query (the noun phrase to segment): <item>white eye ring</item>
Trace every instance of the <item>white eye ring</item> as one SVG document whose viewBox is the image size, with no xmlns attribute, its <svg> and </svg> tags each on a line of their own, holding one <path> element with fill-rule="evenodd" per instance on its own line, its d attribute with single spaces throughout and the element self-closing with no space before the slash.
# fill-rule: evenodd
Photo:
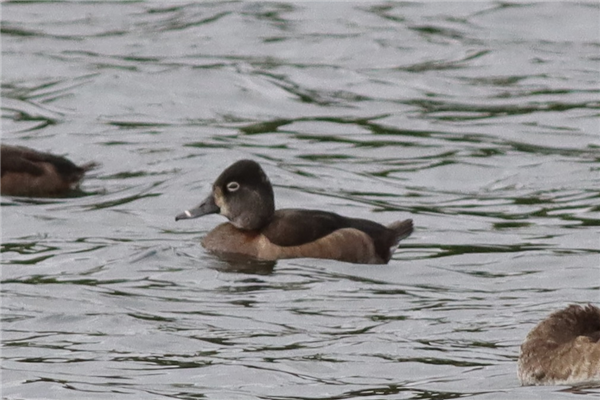
<svg viewBox="0 0 600 400">
<path fill-rule="evenodd" d="M 231 182 L 230 182 L 226 185 L 227 189 L 231 192 L 234 192 L 238 190 L 240 186 L 238 182 L 233 181 Z"/>
</svg>

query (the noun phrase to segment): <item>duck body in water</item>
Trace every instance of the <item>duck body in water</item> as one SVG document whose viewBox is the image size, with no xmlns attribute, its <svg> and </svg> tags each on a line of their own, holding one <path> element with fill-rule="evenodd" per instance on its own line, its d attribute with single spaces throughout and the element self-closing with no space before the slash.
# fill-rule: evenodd
<svg viewBox="0 0 600 400">
<path fill-rule="evenodd" d="M 66 195 L 77 188 L 86 172 L 96 166 L 94 162 L 79 166 L 65 158 L 48 153 L 40 152 L 29 148 L 1 144 L 0 149 L 0 191 L 2 195 L 11 196 L 46 197 L 54 197 Z"/>
<path fill-rule="evenodd" d="M 600 381 L 600 308 L 592 305 L 583 306 L 571 305 L 566 308 L 555 312 L 541 322 L 529 332 L 521 347 L 521 351 L 518 363 L 518 377 L 523 385 L 567 385 L 586 382 Z"/>
<path fill-rule="evenodd" d="M 255 259 L 271 261 L 280 259 L 299 258 L 312 258 L 331 259 L 353 263 L 376 264 L 386 264 L 401 240 L 409 236 L 413 230 L 412 220 L 397 221 L 387 226 L 363 219 L 349 218 L 327 211 L 300 209 L 285 209 L 275 210 L 274 195 L 271 183 L 258 163 L 251 160 L 240 160 L 226 169 L 215 181 L 212 192 L 201 204 L 178 215 L 175 220 L 196 218 L 207 214 L 218 213 L 228 218 L 230 222 L 223 223 L 210 232 L 202 241 L 204 247 L 208 250 L 216 253 L 244 255 Z"/>
</svg>

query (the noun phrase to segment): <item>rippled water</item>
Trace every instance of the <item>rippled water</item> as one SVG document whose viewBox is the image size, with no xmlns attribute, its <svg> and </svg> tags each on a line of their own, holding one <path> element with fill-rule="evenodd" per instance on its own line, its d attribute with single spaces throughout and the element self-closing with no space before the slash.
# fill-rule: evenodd
<svg viewBox="0 0 600 400">
<path fill-rule="evenodd" d="M 598 3 L 454 3 L 333 2 L 279 3 L 172 3 L 6 2 L 2 5 L 2 141 L 65 155 L 78 163 L 94 160 L 102 164 L 82 185 L 88 196 L 63 199 L 2 198 L 2 395 L 8 399 L 34 398 L 329 399 L 557 398 L 600 393 L 599 388 L 520 388 L 515 369 L 520 342 L 537 321 L 567 304 L 600 301 L 600 131 Z M 416 229 L 387 266 L 369 266 L 303 259 L 251 265 L 227 263 L 204 252 L 198 240 L 223 219 L 217 216 L 175 223 L 173 216 L 204 198 L 221 169 L 243 157 L 260 161 L 274 183 L 278 206 L 324 209 L 386 223 L 413 217 Z"/>
</svg>

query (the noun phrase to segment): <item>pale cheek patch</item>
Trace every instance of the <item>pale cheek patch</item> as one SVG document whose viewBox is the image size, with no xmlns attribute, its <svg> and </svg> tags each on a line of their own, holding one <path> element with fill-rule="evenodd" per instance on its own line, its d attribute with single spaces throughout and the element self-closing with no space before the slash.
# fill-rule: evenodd
<svg viewBox="0 0 600 400">
<path fill-rule="evenodd" d="M 214 196 L 215 204 L 219 207 L 221 216 L 222 215 L 227 216 L 229 215 L 229 210 L 226 204 L 223 200 L 223 196 L 222 192 L 220 188 L 215 188 L 214 191 Z"/>
</svg>

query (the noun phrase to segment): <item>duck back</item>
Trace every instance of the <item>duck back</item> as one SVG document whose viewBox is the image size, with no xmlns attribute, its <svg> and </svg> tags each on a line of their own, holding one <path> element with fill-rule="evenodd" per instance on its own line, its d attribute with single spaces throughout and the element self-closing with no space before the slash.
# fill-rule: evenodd
<svg viewBox="0 0 600 400">
<path fill-rule="evenodd" d="M 47 153 L 40 152 L 25 147 L 2 145 L 0 149 L 0 172 L 1 176 L 0 189 L 2 195 L 23 196 L 54 196 L 64 194 L 76 187 L 86 172 L 96 166 L 95 162 L 80 166 L 76 165 L 66 158 Z"/>
<path fill-rule="evenodd" d="M 522 385 L 548 385 L 571 384 L 589 381 L 600 380 L 600 309 L 592 305 L 583 306 L 571 305 L 564 309 L 557 311 L 541 322 L 528 334 L 521 347 L 521 352 L 518 363 L 518 375 Z"/>
</svg>

